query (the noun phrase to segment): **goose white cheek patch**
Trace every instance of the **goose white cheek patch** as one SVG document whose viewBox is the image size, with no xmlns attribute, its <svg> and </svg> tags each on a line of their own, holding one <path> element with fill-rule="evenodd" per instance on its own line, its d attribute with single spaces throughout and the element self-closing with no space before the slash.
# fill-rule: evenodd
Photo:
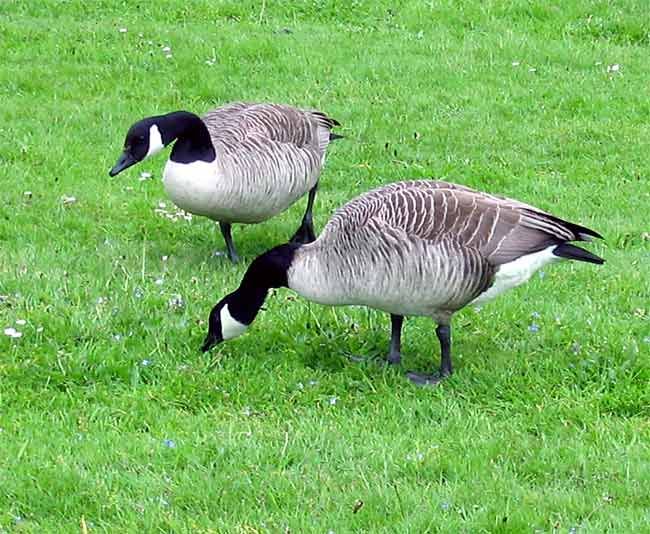
<svg viewBox="0 0 650 534">
<path fill-rule="evenodd" d="M 249 326 L 238 321 L 231 316 L 231 315 L 226 304 L 221 310 L 220 315 L 222 331 L 222 337 L 224 341 L 230 339 L 240 336 Z"/>
<path fill-rule="evenodd" d="M 164 147 L 161 134 L 156 124 L 154 124 L 150 127 L 149 134 L 149 147 L 145 159 L 161 151 Z"/>
</svg>

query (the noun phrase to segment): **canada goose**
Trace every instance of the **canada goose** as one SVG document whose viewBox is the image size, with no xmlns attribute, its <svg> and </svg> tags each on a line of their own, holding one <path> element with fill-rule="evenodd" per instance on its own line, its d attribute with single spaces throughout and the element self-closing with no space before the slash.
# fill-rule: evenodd
<svg viewBox="0 0 650 534">
<path fill-rule="evenodd" d="M 113 176 L 156 153 L 176 140 L 163 174 L 164 188 L 173 202 L 183 210 L 218 221 L 225 240 L 230 261 L 236 262 L 238 258 L 231 236 L 231 223 L 260 223 L 283 211 L 309 191 L 307 206 L 301 225 L 291 241 L 304 244 L 315 239 L 312 218 L 312 210 L 320 174 L 329 142 L 340 137 L 330 131 L 338 122 L 319 111 L 300 109 L 284 105 L 241 103 L 237 102 L 211 111 L 201 118 L 191 112 L 181 111 L 146 118 L 133 124 L 126 135 L 123 153 L 109 174 Z"/>
<path fill-rule="evenodd" d="M 594 237 L 602 238 L 596 231 L 563 220 L 525 203 L 476 191 L 466 187 L 440 181 L 419 180 L 399 182 L 365 193 L 338 210 L 315 241 L 307 245 L 289 244 L 281 245 L 256 258 L 247 270 L 238 289 L 224 298 L 210 311 L 208 333 L 201 350 L 205 352 L 219 342 L 241 335 L 254 320 L 266 297 L 269 288 L 288 287 L 309 300 L 327 305 L 363 305 L 391 313 L 392 331 L 387 363 L 400 363 L 402 317 L 409 315 L 429 316 L 438 324 L 436 332 L 441 348 L 440 373 L 433 375 L 408 372 L 409 379 L 420 385 L 434 384 L 452 373 L 450 320 L 454 313 L 469 304 L 479 304 L 525 282 L 542 266 L 563 258 L 602 264 L 604 260 L 568 241 L 587 241 Z"/>
</svg>

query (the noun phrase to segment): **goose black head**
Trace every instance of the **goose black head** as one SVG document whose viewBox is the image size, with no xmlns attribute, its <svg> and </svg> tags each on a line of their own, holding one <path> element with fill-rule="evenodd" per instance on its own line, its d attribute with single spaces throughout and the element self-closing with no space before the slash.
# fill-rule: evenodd
<svg viewBox="0 0 650 534">
<path fill-rule="evenodd" d="M 235 338 L 244 333 L 250 324 L 245 322 L 247 319 L 238 315 L 240 315 L 237 304 L 237 293 L 231 293 L 216 304 L 212 309 L 209 317 L 208 332 L 201 348 L 201 352 L 206 352 L 216 345 L 223 341 Z"/>
<path fill-rule="evenodd" d="M 123 152 L 117 162 L 109 172 L 109 176 L 114 176 L 135 164 L 157 153 L 174 139 L 165 139 L 164 130 L 161 125 L 163 117 L 158 116 L 143 119 L 132 125 L 127 134 L 125 139 Z"/>
<path fill-rule="evenodd" d="M 288 287 L 288 273 L 296 251 L 301 245 L 288 243 L 276 247 L 257 257 L 248 268 L 237 290 L 220 300 L 212 309 L 209 316 L 208 333 L 201 348 L 204 353 L 223 341 L 234 338 L 244 333 L 253 322 L 262 307 L 270 288 Z"/>
</svg>

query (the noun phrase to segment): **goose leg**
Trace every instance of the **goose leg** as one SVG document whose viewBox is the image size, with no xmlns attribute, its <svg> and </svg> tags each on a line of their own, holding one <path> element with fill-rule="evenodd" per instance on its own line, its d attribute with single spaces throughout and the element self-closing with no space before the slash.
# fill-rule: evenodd
<svg viewBox="0 0 650 534">
<path fill-rule="evenodd" d="M 444 378 L 451 375 L 453 371 L 451 355 L 451 329 L 450 325 L 439 325 L 436 330 L 436 333 L 441 346 L 441 360 L 440 377 Z"/>
<path fill-rule="evenodd" d="M 391 314 L 391 338 L 389 352 L 386 359 L 386 363 L 390 365 L 398 365 L 401 361 L 401 332 L 403 320 L 403 316 Z"/>
<path fill-rule="evenodd" d="M 407 377 L 414 383 L 418 385 L 435 385 L 448 376 L 452 374 L 453 370 L 451 356 L 451 330 L 450 325 L 440 324 L 436 329 L 436 333 L 440 343 L 441 351 L 441 364 L 439 373 L 434 375 L 428 375 L 412 372 L 407 373 Z"/>
<path fill-rule="evenodd" d="M 313 226 L 312 211 L 315 198 L 318 186 L 318 183 L 309 191 L 306 211 L 304 215 L 300 226 L 290 241 L 291 243 L 302 244 L 313 242 L 316 238 Z"/>
<path fill-rule="evenodd" d="M 401 332 L 404 316 L 391 314 L 391 337 L 388 356 L 377 361 L 382 365 L 399 365 L 401 361 Z M 361 356 L 353 355 L 348 358 L 355 362 L 365 362 L 369 361 L 367 357 Z"/>
<path fill-rule="evenodd" d="M 232 240 L 231 231 L 231 224 L 227 223 L 219 222 L 219 226 L 222 234 L 226 243 L 227 251 L 228 256 L 232 263 L 237 263 L 239 260 L 237 253 Z"/>
</svg>

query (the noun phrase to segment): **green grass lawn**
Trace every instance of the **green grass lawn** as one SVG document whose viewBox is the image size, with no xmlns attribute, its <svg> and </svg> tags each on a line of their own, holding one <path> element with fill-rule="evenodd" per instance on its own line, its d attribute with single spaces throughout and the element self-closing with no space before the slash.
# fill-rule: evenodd
<svg viewBox="0 0 650 534">
<path fill-rule="evenodd" d="M 385 0 L 149 1 L 3 0 L 0 9 L 0 328 L 16 327 L 23 337 L 0 336 L 0 532 L 313 532 L 317 533 L 380 532 L 650 532 L 650 97 L 650 14 L 646 0 L 551 2 L 455 0 L 392 2 Z M 249 333 L 206 356 L 198 352 L 211 305 L 237 285 L 249 261 L 294 233 L 304 210 L 304 200 L 271 222 L 233 229 L 243 262 L 235 267 L 212 253 L 225 247 L 214 223 L 164 216 L 175 211 L 159 181 L 166 156 L 160 155 L 111 180 L 106 173 L 119 154 L 127 128 L 138 118 L 177 109 L 199 112 L 232 100 L 271 101 L 319 108 L 341 121 L 346 139 L 331 146 L 314 215 L 318 230 L 346 200 L 377 185 L 406 178 L 437 177 L 520 199 L 600 231 L 607 240 L 590 248 L 608 260 L 604 267 L 564 262 L 482 310 L 464 310 L 454 320 L 455 375 L 437 388 L 417 389 L 403 377 L 404 369 L 428 370 L 440 362 L 433 323 L 423 317 L 406 321 L 401 371 L 351 362 L 350 354 L 381 355 L 387 350 L 390 323 L 385 315 L 364 309 L 320 307 L 278 289 Z"/>
</svg>

